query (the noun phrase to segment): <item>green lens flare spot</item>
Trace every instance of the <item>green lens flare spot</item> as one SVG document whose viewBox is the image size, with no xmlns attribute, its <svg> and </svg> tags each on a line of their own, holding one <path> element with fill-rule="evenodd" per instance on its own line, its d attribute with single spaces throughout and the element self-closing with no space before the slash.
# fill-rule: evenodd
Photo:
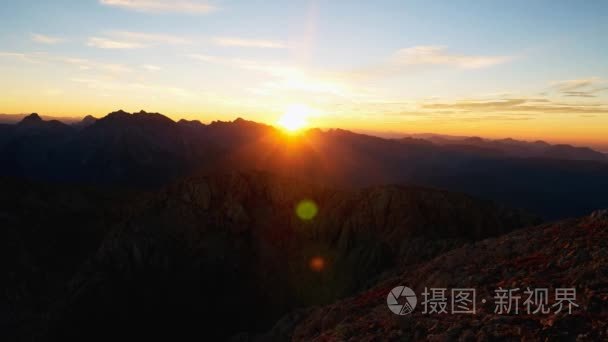
<svg viewBox="0 0 608 342">
<path fill-rule="evenodd" d="M 301 200 L 296 207 L 296 215 L 301 219 L 306 221 L 311 220 L 316 216 L 318 212 L 318 208 L 315 202 L 311 200 Z"/>
</svg>

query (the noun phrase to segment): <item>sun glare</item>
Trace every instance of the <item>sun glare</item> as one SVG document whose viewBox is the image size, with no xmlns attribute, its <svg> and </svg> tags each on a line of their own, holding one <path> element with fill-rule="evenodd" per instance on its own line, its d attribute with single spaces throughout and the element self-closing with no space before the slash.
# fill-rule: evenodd
<svg viewBox="0 0 608 342">
<path fill-rule="evenodd" d="M 304 105 L 291 105 L 287 109 L 282 116 L 278 121 L 278 125 L 289 132 L 295 132 L 304 128 L 308 126 L 308 122 L 307 119 L 310 114 L 312 110 L 308 107 Z"/>
</svg>

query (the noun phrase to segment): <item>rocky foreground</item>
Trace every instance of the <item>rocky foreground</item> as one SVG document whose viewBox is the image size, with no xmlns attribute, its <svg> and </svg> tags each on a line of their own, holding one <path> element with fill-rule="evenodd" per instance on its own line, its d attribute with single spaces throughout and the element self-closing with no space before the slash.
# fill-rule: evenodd
<svg viewBox="0 0 608 342">
<path fill-rule="evenodd" d="M 106 196 L 86 189 L 7 184 L 1 197 L 6 209 L 0 217 L 5 238 L 0 242 L 7 254 L 4 262 L 9 271 L 0 300 L 0 315 L 7 339 L 108 340 L 121 336 L 139 340 L 144 338 L 181 339 L 193 338 L 221 340 L 240 334 L 255 335 L 268 330 L 283 316 L 299 308 L 329 304 L 372 286 L 399 265 L 414 265 L 466 244 L 535 224 L 537 220 L 529 215 L 465 195 L 421 187 L 383 186 L 359 190 L 338 190 L 263 173 L 252 172 L 189 178 L 175 183 L 160 191 L 134 196 Z M 317 215 L 307 221 L 298 217 L 293 210 L 302 200 L 313 200 L 319 209 Z M 109 210 L 98 212 L 109 203 L 115 205 Z"/>
<path fill-rule="evenodd" d="M 261 339 L 278 339 L 297 341 L 484 341 L 488 340 L 515 341 L 523 340 L 530 341 L 607 341 L 608 335 L 608 210 L 603 210 L 586 217 L 537 226 L 461 247 L 414 267 L 405 268 L 369 290 L 334 304 L 287 316 L 268 334 Z M 520 291 L 519 314 L 495 314 L 494 290 L 499 288 L 523 290 L 527 288 L 549 288 L 549 305 L 555 304 L 554 289 L 561 287 L 575 287 L 577 297 L 571 314 L 553 312 L 546 314 L 527 314 L 523 302 L 526 297 Z M 477 288 L 477 314 L 423 314 L 419 301 L 424 288 Z M 386 303 L 387 293 L 398 284 L 412 287 L 418 295 L 419 306 L 411 315 L 399 316 L 389 311 Z M 488 299 L 486 304 L 481 303 L 481 299 Z"/>
<path fill-rule="evenodd" d="M 608 315 L 608 243 L 608 212 L 596 212 L 592 216 L 541 225 L 534 216 L 462 194 L 420 187 L 382 186 L 358 190 L 340 190 L 279 177 L 268 173 L 249 172 L 187 178 L 154 192 L 131 194 L 97 189 L 5 181 L 0 196 L 0 246 L 4 256 L 0 261 L 7 272 L 0 274 L 0 340 L 70 341 L 147 340 L 325 341 L 444 340 L 606 340 Z M 556 314 L 516 315 L 494 315 L 493 292 L 498 288 L 537 288 L 576 287 L 578 308 L 570 315 Z M 421 314 L 421 295 L 425 288 L 476 288 L 477 314 Z M 409 315 L 397 316 L 386 307 L 387 293 L 398 284 L 410 287 L 418 294 L 418 307 Z M 304 220 L 293 211 L 302 200 L 313 200 L 319 209 L 315 216 Z"/>
</svg>

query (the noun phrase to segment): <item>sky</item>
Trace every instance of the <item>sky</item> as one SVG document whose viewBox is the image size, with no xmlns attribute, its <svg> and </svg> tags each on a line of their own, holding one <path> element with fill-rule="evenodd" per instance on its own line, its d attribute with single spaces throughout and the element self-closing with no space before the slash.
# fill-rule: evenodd
<svg viewBox="0 0 608 342">
<path fill-rule="evenodd" d="M 459 1 L 303 1 L 97 0 L 14 1 L 0 0 L 0 113 L 39 113 L 54 116 L 102 116 L 114 110 L 161 112 L 173 118 L 197 119 L 205 122 L 243 118 L 273 124 L 293 105 L 308 109 L 308 125 L 387 133 L 433 133 L 562 142 L 593 146 L 608 152 L 608 1 Z"/>
</svg>

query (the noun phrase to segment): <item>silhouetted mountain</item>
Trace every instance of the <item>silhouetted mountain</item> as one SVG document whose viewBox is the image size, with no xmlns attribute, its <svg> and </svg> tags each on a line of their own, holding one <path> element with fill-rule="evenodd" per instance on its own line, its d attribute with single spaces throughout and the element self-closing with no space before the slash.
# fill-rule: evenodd
<svg viewBox="0 0 608 342">
<path fill-rule="evenodd" d="M 45 171 L 52 162 L 52 155 L 54 147 L 70 139 L 74 131 L 72 127 L 55 120 L 49 121 L 42 120 L 38 114 L 34 113 L 25 117 L 18 124 L 4 127 L 4 129 L 0 129 L 0 163 L 2 167 L 0 171 L 2 175 L 31 177 L 34 173 L 41 172 L 47 177 L 51 176 Z"/>
<path fill-rule="evenodd" d="M 460 146 L 471 146 L 491 150 L 509 157 L 524 158 L 545 158 L 569 160 L 583 160 L 608 162 L 608 159 L 605 154 L 586 147 L 577 147 L 565 144 L 551 145 L 543 141 L 530 142 L 517 140 L 509 138 L 496 140 L 484 139 L 477 137 L 468 137 L 446 136 L 427 134 L 415 135 L 404 139 L 420 138 L 437 144 L 443 146 L 449 146 L 453 145 Z"/>
<path fill-rule="evenodd" d="M 234 173 L 227 175 L 186 179 L 155 193 L 131 197 L 89 189 L 51 187 L 38 184 L 11 183 L 0 196 L 8 214 L 0 216 L 6 238 L 1 240 L 7 279 L 0 308 L 0 317 L 11 315 L 12 319 L 0 332 L 15 339 L 37 339 L 105 341 L 116 337 L 146 339 L 187 339 L 212 340 L 223 339 L 242 331 L 254 333 L 268 330 L 279 317 L 298 307 L 330 303 L 368 287 L 386 277 L 385 273 L 398 266 L 413 265 L 470 242 L 505 233 L 537 222 L 532 216 L 464 195 L 417 187 L 385 186 L 359 190 L 339 190 L 262 173 Z M 304 199 L 314 200 L 319 213 L 310 221 L 300 220 L 293 209 Z M 322 268 L 310 268 L 313 258 L 322 258 Z M 10 202 L 18 195 L 18 203 Z"/>
<path fill-rule="evenodd" d="M 0 124 L 15 124 L 23 120 L 27 116 L 31 114 L 0 114 Z M 68 124 L 73 124 L 77 123 L 81 121 L 82 117 L 67 117 L 63 116 L 61 117 L 55 116 L 41 115 L 40 117 L 44 120 L 50 121 L 51 120 L 56 120 Z"/>
<path fill-rule="evenodd" d="M 215 121 L 208 125 L 193 121 L 176 122 L 158 113 L 116 111 L 81 129 L 59 123 L 29 118 L 33 125 L 22 123 L 12 126 L 0 126 L 0 159 L 3 163 L 0 174 L 42 180 L 99 184 L 155 187 L 188 175 L 204 174 L 215 171 L 259 170 L 342 187 L 359 187 L 395 183 L 438 187 L 496 200 L 514 207 L 522 207 L 549 218 L 576 216 L 608 205 L 608 176 L 608 163 L 584 160 L 573 160 L 585 155 L 590 159 L 597 153 L 586 149 L 549 145 L 543 142 L 524 143 L 509 139 L 501 141 L 486 141 L 480 138 L 440 145 L 419 139 L 394 140 L 359 134 L 339 129 L 324 131 L 313 129 L 296 136 L 290 136 L 272 127 L 241 119 L 230 122 Z M 544 158 L 531 158 L 531 150 Z"/>
<path fill-rule="evenodd" d="M 40 125 L 43 121 L 40 116 L 36 113 L 31 113 L 33 114 L 28 115 L 22 119 L 19 123 L 20 126 L 31 126 Z"/>
<path fill-rule="evenodd" d="M 69 126 L 57 120 L 44 121 L 37 113 L 33 113 L 29 115 L 24 117 L 20 122 L 16 124 L 16 131 L 19 133 L 28 134 L 49 133 L 54 134 L 58 134 L 62 133 L 65 134 L 70 131 Z"/>
<path fill-rule="evenodd" d="M 191 128 L 195 130 L 197 129 L 201 129 L 206 125 L 202 124 L 199 120 L 188 120 L 182 119 L 178 121 L 178 124 L 182 126 Z"/>
<path fill-rule="evenodd" d="M 90 115 L 86 115 L 81 121 L 73 123 L 72 126 L 79 128 L 84 128 L 94 124 L 97 120 L 98 119 Z"/>
<path fill-rule="evenodd" d="M 608 158 L 603 154 L 586 147 L 575 147 L 568 145 L 561 144 L 559 145 L 554 145 L 549 147 L 543 152 L 543 156 L 549 158 L 557 159 L 578 160 L 587 160 L 608 161 Z"/>
<path fill-rule="evenodd" d="M 37 120 L 36 131 L 28 124 L 28 132 L 40 133 L 38 126 L 44 126 L 43 146 L 35 145 L 32 152 L 15 151 L 16 146 L 32 147 L 31 136 L 25 135 L 19 124 L 12 130 L 5 133 L 7 142 L 0 147 L 0 157 L 9 156 L 13 159 L 2 172 L 6 175 L 20 175 L 33 179 L 135 185 L 157 185 L 186 174 L 196 169 L 197 165 L 202 165 L 211 154 L 209 150 L 213 147 L 204 138 L 194 134 L 183 136 L 183 130 L 172 120 L 160 114 L 142 112 L 130 114 L 120 110 L 109 114 L 90 125 L 78 129 L 55 122 Z"/>
</svg>

